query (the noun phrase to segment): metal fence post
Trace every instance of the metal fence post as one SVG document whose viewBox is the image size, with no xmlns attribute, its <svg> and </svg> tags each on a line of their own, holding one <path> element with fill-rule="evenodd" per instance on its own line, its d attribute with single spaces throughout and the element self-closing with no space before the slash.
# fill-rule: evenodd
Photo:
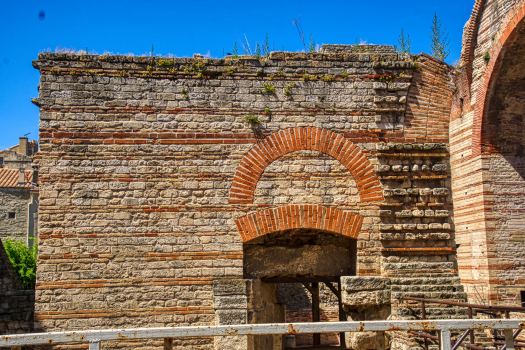
<svg viewBox="0 0 525 350">
<path fill-rule="evenodd" d="M 280 334 L 274 334 L 273 337 L 273 350 L 282 350 L 282 342 L 283 336 Z"/>
<path fill-rule="evenodd" d="M 172 350 L 173 348 L 173 338 L 164 338 L 164 350 Z"/>
<path fill-rule="evenodd" d="M 513 350 L 515 349 L 514 344 L 514 334 L 512 329 L 506 329 L 504 330 L 505 340 L 506 350 Z"/>
<path fill-rule="evenodd" d="M 100 341 L 98 340 L 93 340 L 89 342 L 89 350 L 100 350 Z"/>
<path fill-rule="evenodd" d="M 440 350 L 451 350 L 451 334 L 450 330 L 441 330 L 440 333 Z"/>
</svg>

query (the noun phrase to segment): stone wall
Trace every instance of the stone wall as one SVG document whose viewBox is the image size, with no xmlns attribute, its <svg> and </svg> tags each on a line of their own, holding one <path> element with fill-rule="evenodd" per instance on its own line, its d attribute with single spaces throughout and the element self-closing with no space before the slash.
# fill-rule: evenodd
<svg viewBox="0 0 525 350">
<path fill-rule="evenodd" d="M 253 238 L 296 229 L 308 229 L 312 232 L 326 231 L 353 240 L 356 246 L 354 271 L 359 276 L 390 274 L 385 265 L 397 271 L 421 261 L 433 263 L 428 269 L 447 269 L 452 277 L 456 272 L 448 142 L 448 121 L 453 90 L 451 67 L 425 55 L 397 55 L 393 53 L 319 53 L 305 54 L 274 52 L 267 59 L 203 59 L 41 54 L 33 65 L 41 71 L 40 96 L 32 101 L 40 107 L 40 153 L 36 156 L 40 177 L 39 252 L 36 317 L 42 330 L 187 325 L 206 325 L 218 322 L 211 284 L 220 279 L 244 279 L 243 264 L 245 248 Z M 247 114 L 256 115 L 261 123 L 253 127 L 243 121 Z M 212 340 L 201 339 L 194 347 L 213 348 Z M 418 271 L 408 270 L 416 286 L 427 282 L 417 278 Z M 464 300 L 464 293 L 458 290 L 447 298 Z"/>
<path fill-rule="evenodd" d="M 0 188 L 0 238 L 4 241 L 7 239 L 21 240 L 25 243 L 27 240 L 28 232 L 27 228 L 28 222 L 28 206 L 31 200 L 30 189 L 4 188 Z M 14 218 L 11 218 L 10 213 L 14 213 Z"/>
<path fill-rule="evenodd" d="M 12 267 L 0 238 L 0 335 L 5 334 L 11 334 L 28 333 L 33 330 L 33 323 L 35 294 L 35 290 L 23 290 L 21 282 Z"/>
</svg>

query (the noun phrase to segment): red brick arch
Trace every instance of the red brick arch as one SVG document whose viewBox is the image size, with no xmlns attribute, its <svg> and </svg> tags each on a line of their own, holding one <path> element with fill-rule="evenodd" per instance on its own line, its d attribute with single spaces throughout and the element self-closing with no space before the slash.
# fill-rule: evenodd
<svg viewBox="0 0 525 350">
<path fill-rule="evenodd" d="M 236 171 L 230 191 L 229 203 L 253 203 L 254 193 L 258 180 L 268 165 L 280 157 L 291 152 L 303 150 L 315 150 L 329 155 L 341 162 L 349 171 L 355 179 L 362 202 L 370 202 L 384 200 L 381 186 L 372 164 L 358 147 L 341 135 L 328 130 L 315 127 L 296 127 L 279 131 L 258 142 L 243 158 Z"/>
<path fill-rule="evenodd" d="M 238 228 L 243 241 L 246 242 L 258 237 L 274 232 L 292 229 L 306 228 L 323 230 L 341 234 L 348 237 L 356 239 L 360 231 L 363 220 L 362 216 L 335 208 L 316 205 L 288 205 L 276 208 L 272 208 L 257 212 L 236 220 L 236 224 Z"/>
<path fill-rule="evenodd" d="M 488 107 L 489 94 L 491 90 L 491 86 L 496 83 L 505 53 L 504 49 L 512 44 L 517 37 L 519 28 L 525 25 L 525 3 L 518 3 L 516 7 L 509 12 L 502 22 L 501 29 L 496 37 L 497 39 L 489 50 L 490 60 L 481 85 L 478 89 L 476 101 L 474 105 L 474 112 L 472 144 L 472 156 L 479 156 L 482 152 L 482 137 L 483 117 Z"/>
</svg>

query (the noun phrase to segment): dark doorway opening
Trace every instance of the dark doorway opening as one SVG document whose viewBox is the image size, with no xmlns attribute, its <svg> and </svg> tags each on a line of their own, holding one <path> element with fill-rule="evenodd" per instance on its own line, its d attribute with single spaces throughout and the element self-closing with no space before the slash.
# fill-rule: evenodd
<svg viewBox="0 0 525 350">
<path fill-rule="evenodd" d="M 274 285 L 276 295 L 271 297 L 279 304 L 284 304 L 286 322 L 306 322 L 337 321 L 346 320 L 346 315 L 342 307 L 340 276 L 354 276 L 356 272 L 357 250 L 357 240 L 342 235 L 316 229 L 293 229 L 268 234 L 244 243 L 244 256 L 243 271 L 245 279 L 258 279 L 264 284 Z M 297 335 L 293 340 L 288 339 L 288 347 L 314 345 L 344 345 L 344 334 Z M 275 320 L 265 320 L 270 323 Z"/>
</svg>

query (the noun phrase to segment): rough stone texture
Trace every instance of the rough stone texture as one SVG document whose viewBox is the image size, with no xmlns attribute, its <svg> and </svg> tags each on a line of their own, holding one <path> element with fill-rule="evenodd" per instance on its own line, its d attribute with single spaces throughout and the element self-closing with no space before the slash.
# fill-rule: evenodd
<svg viewBox="0 0 525 350">
<path fill-rule="evenodd" d="M 35 294 L 35 290 L 24 290 L 18 277 L 12 267 L 0 238 L 0 334 L 10 334 L 29 333 L 33 331 L 33 322 L 34 312 Z"/>
<path fill-rule="evenodd" d="M 32 101 L 41 109 L 39 166 L 41 187 L 36 319 L 41 330 L 198 325 L 214 324 L 242 311 L 243 298 L 214 296 L 213 283 L 219 279 L 243 279 L 246 248 L 250 241 L 293 230 L 311 229 L 338 235 L 355 243 L 350 269 L 360 276 L 379 276 L 390 273 L 383 268 L 388 264 L 445 263 L 451 277 L 455 272 L 455 249 L 448 146 L 448 122 L 453 89 L 450 67 L 425 55 L 399 56 L 393 53 L 318 53 L 306 54 L 274 52 L 266 59 L 203 59 L 41 54 L 33 65 L 41 71 L 40 96 Z M 215 347 L 212 339 L 195 339 L 179 343 L 180 348 L 209 349 Z M 261 287 L 254 293 L 264 295 L 268 305 L 276 304 L 275 292 Z M 247 114 L 257 115 L 262 124 L 252 127 L 242 121 Z M 154 342 L 136 342 L 135 347 L 153 346 Z M 405 275 L 418 281 L 418 270 Z M 295 244 L 293 238 L 282 245 L 290 248 Z M 107 348 L 117 348 L 122 345 L 110 343 Z M 297 318 L 302 310 L 294 310 Z"/>
</svg>

